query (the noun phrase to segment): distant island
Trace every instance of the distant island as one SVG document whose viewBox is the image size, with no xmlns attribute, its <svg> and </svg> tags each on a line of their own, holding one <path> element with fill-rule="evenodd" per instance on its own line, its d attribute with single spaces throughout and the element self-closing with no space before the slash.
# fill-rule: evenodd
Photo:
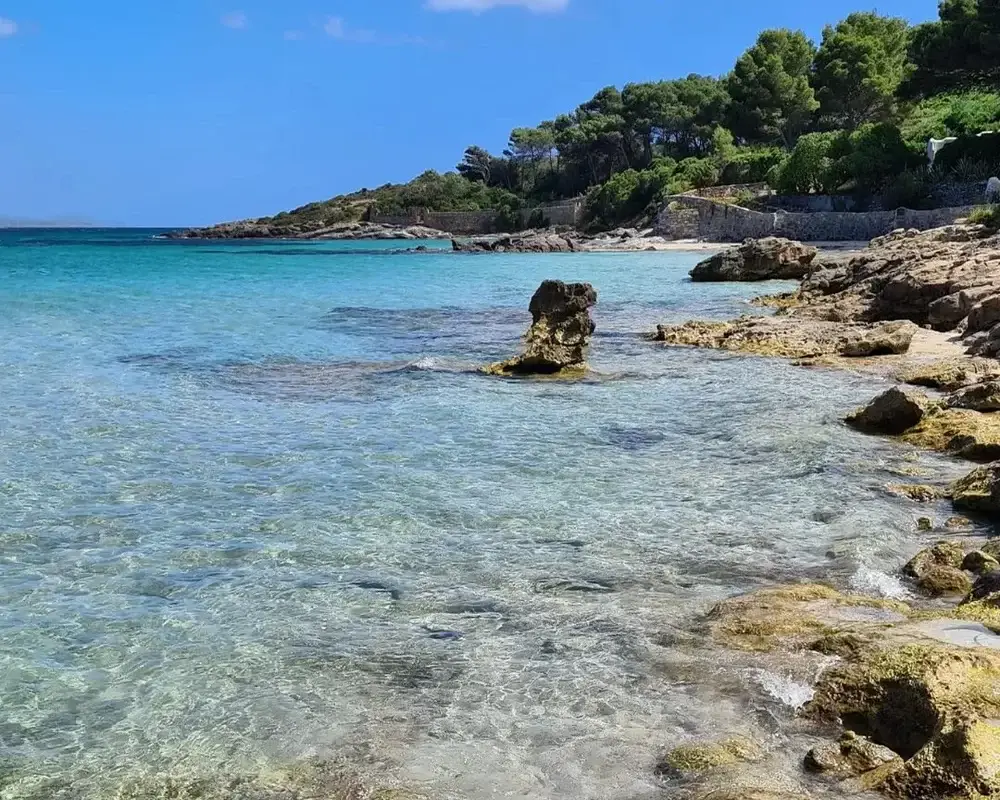
<svg viewBox="0 0 1000 800">
<path fill-rule="evenodd" d="M 424 213 L 491 211 L 496 232 L 545 226 L 544 205 L 582 198 L 577 228 L 594 231 L 649 222 L 668 196 L 720 185 L 766 185 L 781 195 L 850 194 L 854 209 L 932 207 L 936 188 L 950 182 L 983 181 L 1000 171 L 1000 135 L 978 136 L 983 131 L 1000 130 L 1000 61 L 996 52 L 1000 34 L 1000 18 L 987 0 L 944 0 L 938 20 L 911 27 L 905 20 L 862 11 L 826 28 L 818 46 L 799 30 L 766 29 L 724 77 L 690 75 L 684 78 L 605 87 L 573 111 L 510 133 L 508 148 L 498 155 L 470 145 L 454 172 L 426 171 L 409 183 L 362 190 L 266 217 L 189 232 L 198 236 L 306 237 L 341 224 L 392 218 L 398 225 L 421 224 Z M 957 136 L 928 169 L 927 141 Z"/>
<path fill-rule="evenodd" d="M 48 219 L 40 219 L 0 216 L 0 229 L 21 228 L 77 228 L 98 227 L 97 223 L 90 220 L 72 217 Z"/>
</svg>

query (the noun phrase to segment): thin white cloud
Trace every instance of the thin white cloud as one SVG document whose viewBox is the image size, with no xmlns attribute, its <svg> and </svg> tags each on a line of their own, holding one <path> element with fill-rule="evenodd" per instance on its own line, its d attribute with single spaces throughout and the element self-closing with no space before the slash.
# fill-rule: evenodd
<svg viewBox="0 0 1000 800">
<path fill-rule="evenodd" d="M 233 11 L 223 15 L 220 20 L 222 25 L 233 30 L 245 30 L 249 24 L 248 16 L 242 11 Z"/>
<path fill-rule="evenodd" d="M 568 7 L 571 0 L 427 0 L 426 8 L 435 11 L 469 11 L 477 14 L 499 7 L 520 7 L 535 13 L 555 13 L 565 11 Z"/>
<path fill-rule="evenodd" d="M 374 30 L 351 28 L 342 17 L 328 17 L 323 26 L 323 30 L 329 37 L 342 41 L 363 44 L 392 45 L 424 45 L 428 42 L 422 38 L 401 34 L 384 35 Z"/>
<path fill-rule="evenodd" d="M 18 31 L 18 24 L 13 20 L 1 17 L 0 18 L 0 38 L 8 38 L 16 35 Z"/>
<path fill-rule="evenodd" d="M 305 35 L 302 31 L 298 30 L 288 30 L 284 32 L 283 38 L 287 41 L 298 41 L 303 39 Z"/>
</svg>

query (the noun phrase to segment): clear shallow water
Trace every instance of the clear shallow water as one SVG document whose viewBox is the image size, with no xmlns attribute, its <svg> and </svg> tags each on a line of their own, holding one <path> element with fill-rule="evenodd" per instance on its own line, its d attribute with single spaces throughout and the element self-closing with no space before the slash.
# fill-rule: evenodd
<svg viewBox="0 0 1000 800">
<path fill-rule="evenodd" d="M 171 243 L 137 232 L 0 232 L 0 544 L 0 755 L 21 773 L 65 774 L 97 783 L 148 770 L 175 774 L 253 770 L 312 755 L 342 757 L 363 772 L 440 797 L 638 798 L 661 794 L 652 767 L 667 746 L 740 726 L 751 708 L 792 708 L 809 689 L 786 675 L 751 676 L 697 660 L 680 642 L 691 619 L 721 597 L 775 580 L 828 577 L 891 593 L 900 589 L 887 576 L 919 542 L 913 519 L 928 512 L 881 491 L 901 465 L 957 472 L 961 467 L 850 432 L 838 420 L 880 388 L 875 379 L 721 354 L 655 347 L 637 336 L 664 321 L 740 314 L 761 286 L 693 285 L 684 279 L 699 254 L 492 256 L 387 253 L 384 243 Z M 468 368 L 516 351 L 531 292 L 547 277 L 589 280 L 600 290 L 592 363 L 600 378 L 573 384 L 485 379 Z"/>
</svg>

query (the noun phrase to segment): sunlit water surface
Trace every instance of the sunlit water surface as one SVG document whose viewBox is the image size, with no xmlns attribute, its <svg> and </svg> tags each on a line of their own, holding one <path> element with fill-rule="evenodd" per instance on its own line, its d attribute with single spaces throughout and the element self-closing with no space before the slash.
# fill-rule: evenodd
<svg viewBox="0 0 1000 800">
<path fill-rule="evenodd" d="M 0 754 L 14 775 L 42 772 L 109 784 L 145 770 L 181 775 L 258 769 L 310 756 L 341 758 L 383 781 L 440 797 L 637 798 L 663 794 L 652 768 L 667 747 L 734 727 L 753 709 L 790 714 L 808 688 L 776 673 L 725 675 L 721 662 L 690 666 L 683 630 L 716 599 L 769 582 L 825 577 L 890 594 L 904 591 L 890 574 L 919 543 L 914 508 L 882 490 L 901 466 L 957 467 L 845 429 L 840 417 L 880 388 L 877 379 L 702 351 L 660 348 L 640 337 L 658 322 L 741 314 L 761 286 L 693 285 L 685 278 L 698 253 L 475 256 L 388 253 L 384 243 L 174 243 L 152 240 L 148 231 L 10 232 L 0 235 L 0 597 Z M 600 291 L 591 381 L 501 381 L 477 376 L 471 367 L 516 351 L 533 289 L 546 277 L 591 281 Z"/>
</svg>

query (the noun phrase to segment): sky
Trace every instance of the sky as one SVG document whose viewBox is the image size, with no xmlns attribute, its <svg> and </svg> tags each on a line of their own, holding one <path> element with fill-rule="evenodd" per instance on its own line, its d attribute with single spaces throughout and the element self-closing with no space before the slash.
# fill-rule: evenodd
<svg viewBox="0 0 1000 800">
<path fill-rule="evenodd" d="M 267 215 L 360 188 L 408 180 L 426 169 L 451 170 L 471 143 L 502 151 L 511 128 L 532 125 L 576 108 L 602 86 L 699 74 L 724 74 L 764 27 L 798 27 L 818 41 L 824 26 L 860 9 L 921 21 L 936 18 L 937 0 L 878 0 L 876 8 L 859 0 L 697 0 L 222 0 L 0 0 L 0 218 L 84 220 L 105 225 L 180 226 Z"/>
</svg>

